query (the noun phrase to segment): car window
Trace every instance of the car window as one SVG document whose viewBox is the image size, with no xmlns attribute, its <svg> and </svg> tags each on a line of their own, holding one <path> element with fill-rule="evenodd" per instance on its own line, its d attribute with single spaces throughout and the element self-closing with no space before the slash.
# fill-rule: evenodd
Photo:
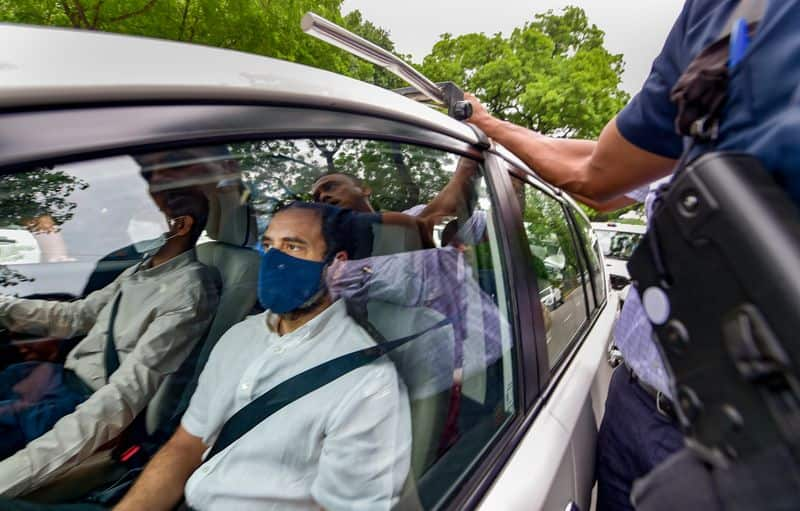
<svg viewBox="0 0 800 511">
<path fill-rule="evenodd" d="M 553 368 L 586 322 L 585 294 L 581 266 L 570 226 L 562 206 L 558 201 L 539 189 L 513 177 L 523 217 L 524 234 L 528 251 L 528 261 L 537 278 L 539 298 L 544 318 L 549 365 Z"/>
<path fill-rule="evenodd" d="M 588 260 L 588 271 L 587 280 L 591 279 L 591 289 L 596 301 L 590 303 L 591 308 L 599 307 L 605 301 L 606 287 L 606 283 L 603 270 L 600 265 L 602 251 L 598 237 L 588 220 L 575 209 L 573 209 L 572 216 L 575 220 L 577 224 L 580 241 L 583 246 L 583 253 Z"/>
<path fill-rule="evenodd" d="M 626 261 L 629 260 L 635 248 L 638 244 L 642 236 L 638 233 L 595 229 L 597 236 L 601 251 L 606 258 L 618 259 Z"/>
<path fill-rule="evenodd" d="M 121 156 L 107 159 L 73 163 L 50 168 L 41 168 L 5 176 L 0 179 L 0 199 L 2 203 L 0 234 L 0 270 L 2 274 L 2 291 L 21 296 L 55 294 L 79 297 L 95 289 L 86 289 L 93 275 L 107 272 L 97 265 L 107 257 L 119 263 L 112 271 L 121 271 L 126 263 L 131 264 L 141 258 L 139 253 L 126 251 L 135 242 L 146 241 L 139 236 L 154 237 L 147 230 L 158 225 L 164 218 L 148 191 L 147 183 L 140 173 L 140 167 L 131 156 Z"/>
<path fill-rule="evenodd" d="M 356 139 L 281 139 L 140 153 L 39 168 L 0 177 L 0 268 L 3 278 L 0 317 L 12 342 L 2 356 L 3 367 L 31 361 L 63 364 L 81 380 L 96 376 L 89 384 L 93 391 L 105 384 L 103 353 L 110 315 L 121 325 L 117 347 L 123 363 L 138 346 L 128 328 L 142 336 L 162 310 L 183 295 L 184 286 L 154 286 L 146 302 L 149 319 L 138 316 L 119 283 L 145 272 L 190 214 L 177 214 L 159 195 L 190 191 L 207 203 L 208 215 L 195 241 L 197 262 L 216 277 L 212 311 L 201 310 L 185 320 L 196 337 L 163 355 L 173 372 L 185 359 L 204 368 L 199 379 L 187 387 L 170 388 L 171 403 L 157 421 L 190 403 L 182 424 L 197 436 L 213 438 L 225 411 L 215 415 L 216 391 L 253 397 L 298 372 L 358 349 L 408 338 L 379 362 L 360 368 L 286 407 L 282 420 L 269 423 L 275 433 L 251 448 L 264 449 L 292 445 L 293 456 L 324 456 L 328 449 L 346 463 L 353 494 L 368 493 L 372 478 L 390 474 L 396 500 L 413 476 L 414 499 L 431 509 L 457 488 L 517 411 L 516 353 L 510 328 L 508 296 L 493 207 L 479 162 L 435 149 L 399 143 Z M 315 326 L 333 317 L 344 336 L 278 347 L 257 368 L 266 349 L 255 343 L 255 331 L 268 344 L 288 314 L 327 304 Z M 320 287 L 298 305 L 286 305 L 295 280 L 263 281 L 265 260 L 294 255 L 271 268 L 276 272 L 301 260 L 322 264 Z M 83 303 L 92 300 L 75 333 L 55 329 L 50 303 Z M 56 340 L 58 346 L 43 359 L 18 343 L 34 330 Z M 1 305 L 11 299 L 43 317 L 34 329 Z M 226 455 L 225 470 L 232 474 L 248 468 Z M 287 475 L 309 460 L 292 458 L 285 468 Z M 318 414 L 315 424 L 333 428 L 315 434 L 308 420 Z M 160 381 L 140 390 L 150 400 Z M 81 360 L 91 360 L 95 369 L 85 371 Z M 144 413 L 165 405 L 156 399 Z M 395 382 L 390 391 L 379 386 L 384 381 Z M 46 302 L 23 301 L 27 297 L 46 298 Z M 286 235 L 287 224 L 301 232 Z M 382 413 L 386 420 L 369 426 Z M 280 284 L 264 290 L 265 281 Z M 117 295 L 122 303 L 113 315 Z M 373 465 L 375 474 L 362 473 Z"/>
</svg>

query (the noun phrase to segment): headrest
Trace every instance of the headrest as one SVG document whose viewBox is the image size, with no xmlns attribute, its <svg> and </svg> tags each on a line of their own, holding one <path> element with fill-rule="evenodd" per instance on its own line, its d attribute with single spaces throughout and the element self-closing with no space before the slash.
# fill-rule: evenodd
<svg viewBox="0 0 800 511">
<path fill-rule="evenodd" d="M 237 182 L 230 185 L 214 189 L 206 192 L 209 202 L 209 216 L 206 227 L 207 234 L 211 239 L 233 245 L 240 246 L 249 246 L 255 244 L 257 240 L 257 231 L 255 215 L 250 207 L 248 191 Z"/>
</svg>

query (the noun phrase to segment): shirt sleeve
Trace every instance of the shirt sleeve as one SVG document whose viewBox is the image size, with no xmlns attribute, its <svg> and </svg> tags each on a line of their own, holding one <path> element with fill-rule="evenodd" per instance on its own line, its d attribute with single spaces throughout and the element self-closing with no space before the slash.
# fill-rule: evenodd
<svg viewBox="0 0 800 511">
<path fill-rule="evenodd" d="M 644 203 L 646 199 L 650 189 L 650 185 L 646 185 L 626 193 L 625 196 L 639 203 Z"/>
<path fill-rule="evenodd" d="M 324 437 L 317 476 L 312 484 L 311 493 L 316 502 L 325 509 L 378 510 L 390 510 L 409 472 L 411 442 L 409 405 L 407 395 L 390 363 L 385 363 L 377 366 L 369 366 L 369 374 L 360 373 L 358 379 L 359 383 L 344 397 L 341 404 L 328 420 Z"/>
<path fill-rule="evenodd" d="M 660 53 L 653 62 L 650 73 L 641 89 L 621 112 L 616 116 L 616 125 L 623 137 L 629 142 L 642 149 L 661 156 L 678 159 L 682 151 L 682 137 L 674 130 L 674 120 L 678 111 L 670 99 L 670 91 L 684 70 L 682 62 L 686 61 L 689 50 L 686 40 L 687 20 L 692 9 L 692 0 L 686 2 L 683 9 L 671 30 Z"/>
<path fill-rule="evenodd" d="M 104 288 L 91 293 L 86 298 L 69 302 L 61 301 L 24 299 L 8 296 L 0 296 L 0 322 L 11 331 L 28 333 L 34 335 L 44 335 L 63 338 L 70 338 L 86 334 L 93 326 L 101 309 L 107 304 L 116 293 L 120 285 L 120 280 L 130 272 L 126 272 Z"/>
<path fill-rule="evenodd" d="M 210 293 L 202 279 L 196 279 L 196 285 L 184 288 L 179 296 L 173 295 L 160 314 L 154 318 L 137 343 L 134 349 L 123 361 L 108 383 L 94 393 L 72 413 L 61 418 L 50 431 L 30 443 L 23 449 L 0 463 L 0 494 L 14 496 L 27 492 L 83 461 L 105 444 L 119 435 L 147 405 L 166 376 L 175 371 L 187 356 L 196 341 L 203 336 L 214 314 L 218 299 L 216 293 Z"/>
</svg>

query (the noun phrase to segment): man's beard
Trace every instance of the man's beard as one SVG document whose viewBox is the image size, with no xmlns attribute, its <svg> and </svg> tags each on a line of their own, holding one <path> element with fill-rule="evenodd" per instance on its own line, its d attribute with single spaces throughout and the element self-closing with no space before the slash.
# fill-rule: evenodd
<svg viewBox="0 0 800 511">
<path fill-rule="evenodd" d="M 298 308 L 286 313 L 282 315 L 288 320 L 293 321 L 317 308 L 325 299 L 328 293 L 328 289 L 323 278 L 323 283 L 318 292 Z"/>
</svg>

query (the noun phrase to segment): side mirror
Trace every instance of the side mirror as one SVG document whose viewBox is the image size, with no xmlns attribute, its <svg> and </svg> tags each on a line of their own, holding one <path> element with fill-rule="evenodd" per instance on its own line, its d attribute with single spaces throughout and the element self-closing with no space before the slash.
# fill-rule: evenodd
<svg viewBox="0 0 800 511">
<path fill-rule="evenodd" d="M 620 290 L 624 288 L 630 284 L 630 279 L 626 277 L 618 275 L 610 275 L 610 281 L 612 289 L 616 290 Z"/>
</svg>

